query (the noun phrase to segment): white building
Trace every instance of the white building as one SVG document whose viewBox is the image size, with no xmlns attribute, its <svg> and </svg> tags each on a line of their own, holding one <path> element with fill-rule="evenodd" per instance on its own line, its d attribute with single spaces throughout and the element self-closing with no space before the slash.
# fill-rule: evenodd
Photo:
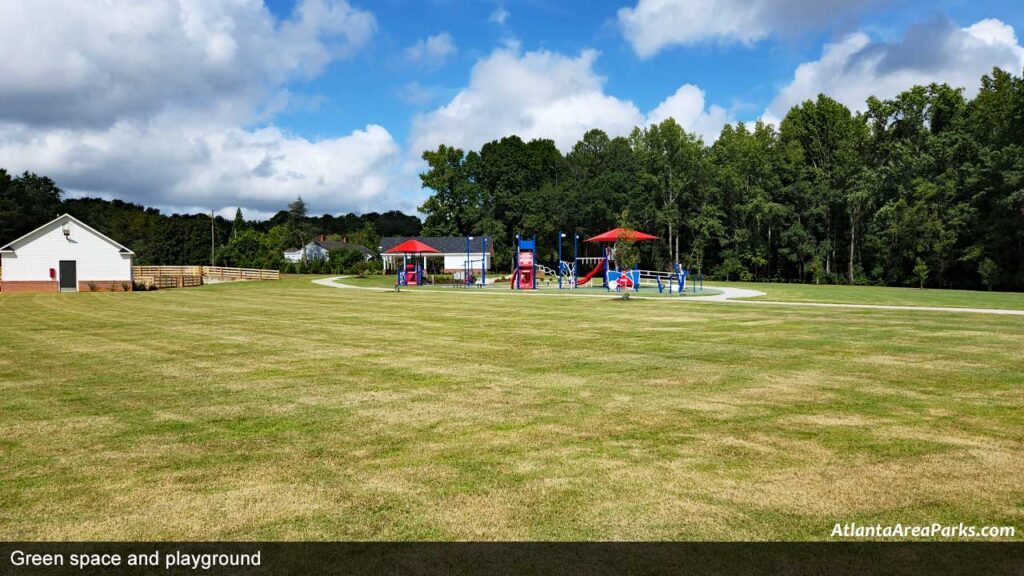
<svg viewBox="0 0 1024 576">
<path fill-rule="evenodd" d="M 443 258 L 440 271 L 455 274 L 457 278 L 468 268 L 475 274 L 491 269 L 494 253 L 493 243 L 490 238 L 476 237 L 386 237 L 382 238 L 380 247 L 385 271 L 392 271 L 402 266 L 403 254 L 385 254 L 388 250 L 410 239 L 418 240 L 434 248 L 440 252 L 422 255 L 425 268 L 429 259 Z"/>
<path fill-rule="evenodd" d="M 67 213 L 19 238 L 0 246 L 0 292 L 50 291 L 89 291 L 93 290 L 114 291 L 131 290 L 133 252 Z"/>
<path fill-rule="evenodd" d="M 317 240 L 308 243 L 302 248 L 295 248 L 283 251 L 283 256 L 287 261 L 294 262 L 298 262 L 302 260 L 305 252 L 305 260 L 309 261 L 316 260 L 329 260 L 329 250 L 355 250 L 360 252 L 366 261 L 371 260 L 374 256 L 373 252 L 361 245 L 348 243 L 343 241 L 331 240 L 327 239 L 325 235 L 321 235 Z"/>
</svg>

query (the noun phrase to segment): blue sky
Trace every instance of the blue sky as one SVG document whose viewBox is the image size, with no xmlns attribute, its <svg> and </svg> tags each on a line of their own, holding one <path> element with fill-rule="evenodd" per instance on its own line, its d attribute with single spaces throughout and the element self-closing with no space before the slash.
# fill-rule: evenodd
<svg viewBox="0 0 1024 576">
<path fill-rule="evenodd" d="M 565 152 L 589 128 L 600 128 L 614 136 L 670 116 L 711 143 L 727 121 L 779 121 L 789 107 L 823 91 L 856 111 L 869 95 L 889 98 L 917 83 L 948 82 L 974 95 L 980 76 L 998 65 L 1020 75 L 1024 62 L 1024 7 L 1017 2 L 942 0 L 624 0 L 620 1 L 544 0 L 207 0 L 198 3 L 181 0 L 108 0 L 0 2 L 0 165 L 10 171 L 30 170 L 52 176 L 70 194 L 119 198 L 175 212 L 214 209 L 230 216 L 240 205 L 250 217 L 268 217 L 300 193 L 316 213 L 416 208 L 427 193 L 418 184 L 421 151 L 444 143 L 470 149 L 514 132 L 525 138 L 551 138 Z"/>
<path fill-rule="evenodd" d="M 816 59 L 825 43 L 837 36 L 860 29 L 881 41 L 897 41 L 908 27 L 930 19 L 948 18 L 962 27 L 986 18 L 997 18 L 1019 30 L 1024 30 L 1024 5 L 1006 1 L 882 2 L 841 18 L 825 27 L 758 42 L 752 46 L 716 42 L 668 49 L 648 59 L 638 58 L 615 26 L 617 11 L 631 2 L 570 0 L 509 2 L 442 0 L 425 1 L 385 0 L 371 4 L 382 30 L 374 45 L 354 59 L 332 63 L 318 79 L 292 84 L 292 89 L 317 101 L 315 105 L 293 109 L 274 118 L 275 123 L 305 137 L 317 138 L 357 129 L 371 122 L 383 123 L 399 141 L 408 138 L 409 117 L 453 97 L 464 84 L 475 61 L 509 39 L 519 40 L 523 50 L 547 49 L 571 55 L 589 47 L 601 51 L 594 69 L 607 79 L 607 92 L 634 101 L 643 111 L 652 108 L 684 82 L 700 85 L 710 101 L 735 109 L 741 119 L 756 120 L 780 87 L 789 81 L 799 63 Z M 447 30 L 457 43 L 457 52 L 439 69 L 408 64 L 403 57 L 404 49 L 421 39 Z M 426 104 L 412 104 L 401 98 L 402 88 L 413 81 L 436 92 Z M 267 7 L 280 18 L 286 18 L 294 8 L 295 0 L 272 0 Z M 499 7 L 510 13 L 503 27 L 488 20 Z"/>
</svg>

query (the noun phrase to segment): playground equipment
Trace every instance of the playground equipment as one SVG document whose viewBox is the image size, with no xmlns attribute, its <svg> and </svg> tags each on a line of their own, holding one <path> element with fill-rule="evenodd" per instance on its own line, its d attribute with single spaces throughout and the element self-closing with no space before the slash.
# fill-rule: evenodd
<svg viewBox="0 0 1024 576">
<path fill-rule="evenodd" d="M 630 270 L 622 270 L 616 260 L 614 243 L 621 240 L 634 241 L 654 240 L 659 238 L 639 231 L 617 228 L 584 240 L 591 243 L 603 243 L 600 256 L 579 256 L 579 235 L 573 234 L 573 257 L 571 262 L 563 258 L 563 239 L 567 238 L 567 234 L 558 232 L 558 270 L 553 270 L 536 262 L 536 238 L 524 239 L 520 234 L 516 235 L 517 247 L 515 265 L 510 282 L 510 289 L 536 289 L 538 271 L 543 271 L 545 276 L 557 275 L 559 289 L 565 288 L 574 289 L 587 285 L 600 276 L 603 287 L 610 291 L 634 290 L 639 292 L 641 285 L 656 287 L 659 293 L 682 294 L 686 289 L 689 272 L 674 262 L 671 271 L 659 271 L 641 270 L 636 266 Z M 697 281 L 703 291 L 703 274 L 690 281 L 693 292 L 698 292 Z"/>
<path fill-rule="evenodd" d="M 638 268 L 634 269 L 625 271 L 613 270 L 608 270 L 606 278 L 606 286 L 609 290 L 622 291 L 620 290 L 632 289 L 639 292 L 640 284 L 640 272 Z"/>
<path fill-rule="evenodd" d="M 518 233 L 516 236 L 517 243 L 516 266 L 511 279 L 510 288 L 519 290 L 530 289 L 536 289 L 536 264 L 535 260 L 536 244 L 536 237 L 528 240 L 522 238 Z"/>
<path fill-rule="evenodd" d="M 612 245 L 603 246 L 603 257 L 579 257 L 577 243 L 579 236 L 574 234 L 574 262 L 571 268 L 574 276 L 573 287 L 583 286 L 592 280 L 602 270 L 603 286 L 609 290 L 615 290 L 632 289 L 639 292 L 640 282 L 640 272 L 638 268 L 624 271 L 620 270 L 615 260 L 614 249 Z M 658 237 L 638 231 L 621 228 L 616 228 L 584 240 L 590 243 L 606 243 L 611 244 L 620 240 L 637 241 L 658 239 Z M 595 263 L 592 269 L 584 277 L 576 279 L 575 275 L 581 270 L 581 264 L 589 266 L 591 262 Z M 565 235 L 560 233 L 559 242 Z"/>
<path fill-rule="evenodd" d="M 410 262 L 404 261 L 403 273 L 400 273 L 400 278 L 404 280 L 404 282 L 400 282 L 400 285 L 413 286 L 422 285 L 423 273 L 423 267 L 417 262 Z"/>
<path fill-rule="evenodd" d="M 576 287 L 586 285 L 598 272 L 602 272 L 603 284 L 607 288 L 608 264 L 610 259 L 613 259 L 613 250 L 609 247 L 605 247 L 604 250 L 605 255 L 600 257 L 576 257 L 574 267 L 578 267 L 582 263 L 586 265 L 590 262 L 596 262 L 595 266 L 586 275 L 581 278 L 576 279 L 575 284 Z"/>
<path fill-rule="evenodd" d="M 559 232 L 558 239 L 558 288 L 562 290 L 564 285 L 568 284 L 570 289 L 585 285 L 599 272 L 604 271 L 602 278 L 606 278 L 608 249 L 604 251 L 604 255 L 599 257 L 579 257 L 578 244 L 580 237 L 577 233 L 573 235 L 573 259 L 571 263 L 563 259 L 562 240 L 568 236 L 564 233 Z M 581 266 L 588 266 L 594 262 L 594 267 L 580 279 L 579 274 L 582 269 Z"/>
<path fill-rule="evenodd" d="M 480 260 L 471 260 L 470 251 L 471 247 L 470 244 L 474 237 L 472 236 L 466 236 L 466 259 L 464 263 L 462 280 L 465 287 L 468 287 L 474 284 L 473 272 L 475 263 L 479 263 L 481 274 L 480 288 L 486 286 L 487 255 L 487 236 L 481 238 L 482 244 L 482 248 L 481 252 L 482 256 Z"/>
<path fill-rule="evenodd" d="M 403 254 L 403 265 L 397 272 L 396 287 L 405 286 L 417 286 L 423 284 L 423 267 L 419 256 L 425 253 L 439 253 L 439 251 L 424 243 L 414 239 L 410 239 L 397 245 L 385 253 L 388 254 Z"/>
<path fill-rule="evenodd" d="M 687 270 L 673 262 L 673 269 L 671 273 L 647 271 L 641 271 L 641 276 L 651 277 L 655 279 L 659 293 L 663 293 L 667 290 L 669 294 L 674 294 L 681 295 L 686 289 L 686 285 L 687 277 L 691 275 Z M 697 293 L 699 284 L 699 290 L 703 291 L 703 274 L 699 274 L 696 279 L 691 281 L 691 289 L 693 293 Z"/>
</svg>

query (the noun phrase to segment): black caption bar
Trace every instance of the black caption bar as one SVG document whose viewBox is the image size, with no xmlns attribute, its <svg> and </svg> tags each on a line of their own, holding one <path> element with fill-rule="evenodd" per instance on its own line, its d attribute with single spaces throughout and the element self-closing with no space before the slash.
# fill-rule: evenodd
<svg viewBox="0 0 1024 576">
<path fill-rule="evenodd" d="M 294 574 L 397 575 L 541 575 L 790 574 L 855 575 L 868 574 L 1024 574 L 1024 543 L 280 543 L 233 542 L 215 543 L 161 542 L 147 543 L 80 543 L 0 542 L 0 575 L 87 574 L 176 575 Z"/>
</svg>

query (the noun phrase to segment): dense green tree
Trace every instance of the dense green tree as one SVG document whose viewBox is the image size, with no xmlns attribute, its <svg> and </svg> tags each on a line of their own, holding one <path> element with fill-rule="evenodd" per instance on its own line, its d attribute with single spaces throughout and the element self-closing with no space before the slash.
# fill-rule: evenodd
<svg viewBox="0 0 1024 576">
<path fill-rule="evenodd" d="M 289 233 L 289 240 L 293 246 L 297 248 L 305 246 L 311 238 L 310 225 L 307 219 L 307 205 L 300 195 L 288 205 L 286 226 Z M 305 261 L 306 255 L 304 250 L 303 258 Z"/>
<path fill-rule="evenodd" d="M 62 190 L 48 177 L 40 176 L 28 172 L 13 178 L 4 170 L 0 168 L 0 242 L 9 242 L 31 231 L 44 223 L 57 217 L 60 211 Z"/>
<path fill-rule="evenodd" d="M 240 207 L 237 207 L 235 215 L 232 224 L 232 229 L 231 234 L 233 238 L 240 232 L 246 228 L 246 224 Z"/>
<path fill-rule="evenodd" d="M 479 189 L 471 176 L 471 164 L 475 163 L 477 158 L 474 152 L 473 159 L 468 160 L 461 149 L 441 145 L 436 151 L 425 151 L 421 157 L 428 163 L 428 171 L 420 175 L 423 187 L 435 191 L 418 210 L 426 216 L 422 233 L 429 236 L 461 235 L 470 233 L 474 222 L 480 219 L 484 208 Z"/>
<path fill-rule="evenodd" d="M 810 195 L 806 225 L 819 240 L 818 258 L 823 260 L 824 274 L 829 277 L 845 274 L 848 282 L 854 282 L 857 235 L 865 205 L 870 199 L 872 177 L 864 174 L 864 157 L 869 135 L 864 118 L 854 116 L 847 107 L 824 95 L 819 95 L 815 101 L 808 101 L 790 110 L 780 125 L 781 145 L 796 144 L 802 153 L 802 169 L 796 178 L 805 182 Z M 841 254 L 840 247 L 845 244 L 849 249 Z"/>
</svg>

